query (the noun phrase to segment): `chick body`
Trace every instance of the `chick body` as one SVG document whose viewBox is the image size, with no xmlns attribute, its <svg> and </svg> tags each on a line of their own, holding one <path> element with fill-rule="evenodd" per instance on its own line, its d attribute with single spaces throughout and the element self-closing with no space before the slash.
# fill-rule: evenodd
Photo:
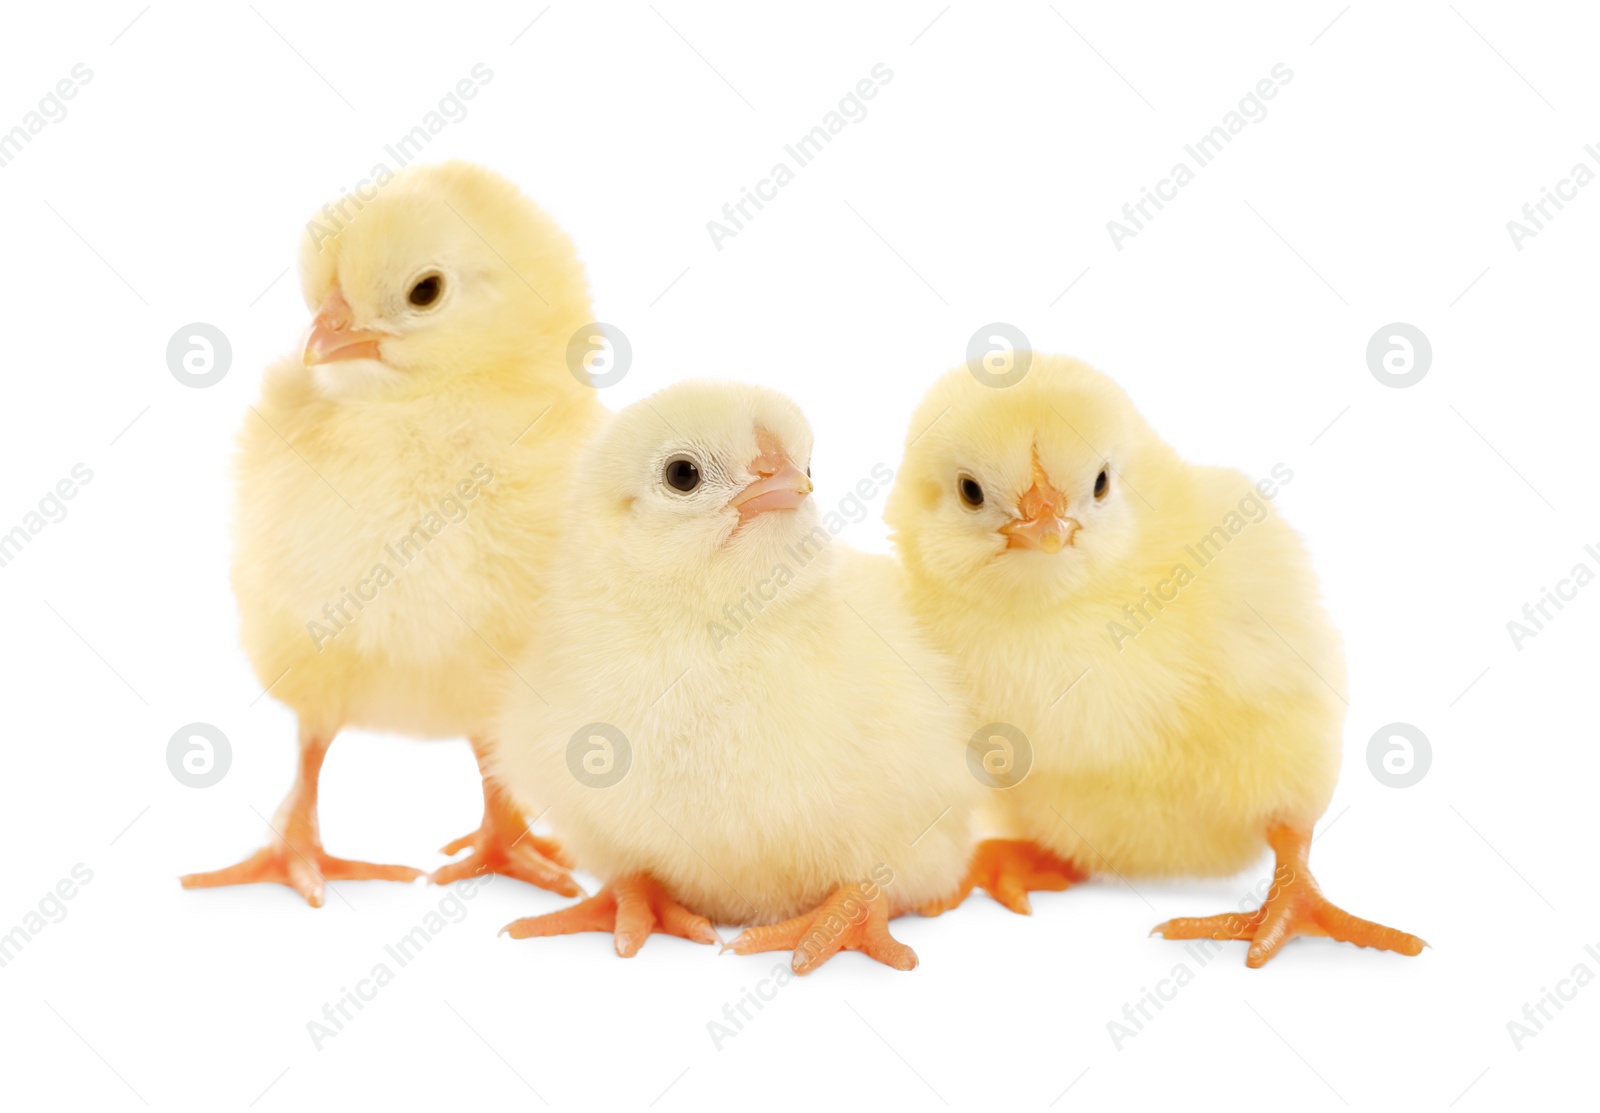
<svg viewBox="0 0 1600 1113">
<path fill-rule="evenodd" d="M 619 414 L 586 452 L 568 526 L 580 556 L 557 569 L 543 635 L 518 664 L 519 673 L 545 678 L 536 693 L 511 685 L 495 737 L 493 770 L 535 810 L 546 808 L 579 865 L 605 878 L 647 873 L 692 911 L 720 922 L 766 925 L 802 913 L 845 884 L 877 884 L 897 913 L 949 892 L 958 884 L 969 849 L 968 811 L 978 789 L 964 765 L 964 715 L 947 662 L 928 646 L 911 618 L 897 564 L 833 543 L 808 499 L 794 509 L 764 512 L 741 525 L 720 500 L 753 478 L 743 464 L 761 453 L 757 430 L 769 431 L 794 461 L 809 461 L 811 434 L 794 404 L 768 390 L 717 383 L 683 383 Z M 672 496 L 651 490 L 663 459 L 685 450 L 696 452 L 708 477 L 726 485 L 692 528 L 673 518 Z M 605 754 L 596 722 L 618 729 L 627 742 Z M 582 763 L 595 752 L 612 764 L 592 777 Z"/>
<path fill-rule="evenodd" d="M 1015 724 L 1032 743 L 1032 768 L 1020 784 L 988 797 L 984 816 L 1004 834 L 1032 839 L 1085 869 L 1130 875 L 1231 874 L 1259 855 L 1270 823 L 1312 824 L 1330 800 L 1338 769 L 1345 675 L 1341 640 L 1326 617 L 1303 543 L 1246 476 L 1234 470 L 1188 465 L 1154 435 L 1117 387 L 1077 361 L 1039 356 L 1021 384 L 995 392 L 960 368 L 943 378 L 924 401 L 911 426 L 922 430 L 947 405 L 952 412 L 912 448 L 886 512 L 908 569 L 917 611 L 938 643 L 956 658 L 980 721 Z M 1021 461 L 1033 446 L 1058 485 L 1077 484 L 1068 506 L 1084 517 L 1075 544 L 1059 554 L 1009 551 L 998 545 L 977 557 L 972 576 L 951 577 L 946 570 L 970 556 L 942 535 L 937 506 L 950 500 L 956 471 L 995 460 L 991 489 L 1000 500 L 1025 486 Z M 1091 487 L 1104 459 L 1112 464 L 1108 483 L 1122 507 L 1096 506 Z M 1006 563 L 1031 562 L 1008 579 Z"/>
<path fill-rule="evenodd" d="M 507 658 L 536 630 L 549 560 L 557 542 L 561 479 L 601 413 L 590 389 L 580 387 L 558 364 L 518 382 L 460 383 L 448 391 L 355 406 L 318 395 L 298 359 L 275 364 L 239 439 L 233 582 L 240 606 L 242 639 L 261 684 L 298 713 L 334 728 L 351 726 L 423 737 L 473 736 L 485 729 Z M 562 357 L 549 350 L 542 357 L 551 364 Z M 536 418 L 537 430 L 517 440 Z"/>
<path fill-rule="evenodd" d="M 304 297 L 317 316 L 304 356 L 273 363 L 237 438 L 232 580 L 239 606 L 241 640 L 262 688 L 298 713 L 301 773 L 273 823 L 275 842 L 234 868 L 183 878 L 188 887 L 280 880 L 319 906 L 325 878 L 409 878 L 417 871 L 327 858 L 317 832 L 316 787 L 324 754 L 337 732 L 351 726 L 423 738 L 482 737 L 508 660 L 537 630 L 548 564 L 557 544 L 561 484 L 579 447 L 603 415 L 592 387 L 568 370 L 567 342 L 591 317 L 585 277 L 568 238 L 509 181 L 478 166 L 456 162 L 407 168 L 372 196 L 341 199 L 312 219 L 301 244 Z M 436 881 L 488 868 L 569 893 L 579 891 L 562 869 L 542 856 L 554 846 L 537 837 L 512 850 L 526 828 L 496 788 L 485 781 L 485 821 L 478 834 L 450 846 L 474 845 L 473 855 L 438 872 Z"/>
</svg>

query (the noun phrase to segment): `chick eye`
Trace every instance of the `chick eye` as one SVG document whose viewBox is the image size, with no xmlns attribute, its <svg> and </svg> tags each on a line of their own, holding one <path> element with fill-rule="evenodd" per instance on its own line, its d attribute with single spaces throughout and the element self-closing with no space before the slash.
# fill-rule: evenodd
<svg viewBox="0 0 1600 1113">
<path fill-rule="evenodd" d="M 664 470 L 664 481 L 670 487 L 682 493 L 691 492 L 699 486 L 702 478 L 700 468 L 692 458 L 679 456 L 669 461 Z"/>
<path fill-rule="evenodd" d="M 961 475 L 958 480 L 958 492 L 962 502 L 970 509 L 977 509 L 983 505 L 985 496 L 981 485 L 969 475 Z"/>
<path fill-rule="evenodd" d="M 408 294 L 408 300 L 411 305 L 418 307 L 428 307 L 437 301 L 442 291 L 442 277 L 436 274 L 431 274 L 426 276 L 413 285 Z"/>
<path fill-rule="evenodd" d="M 1094 497 L 1098 500 L 1103 500 L 1108 492 L 1109 484 L 1107 469 L 1102 469 L 1099 473 L 1096 479 L 1094 489 Z"/>
</svg>

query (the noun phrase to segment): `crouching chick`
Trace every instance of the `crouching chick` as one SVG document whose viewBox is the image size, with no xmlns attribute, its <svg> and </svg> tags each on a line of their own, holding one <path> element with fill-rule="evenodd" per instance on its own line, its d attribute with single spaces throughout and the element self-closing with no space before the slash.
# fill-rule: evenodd
<svg viewBox="0 0 1600 1113">
<path fill-rule="evenodd" d="M 506 929 L 516 938 L 611 930 L 619 955 L 633 955 L 653 931 L 714 943 L 713 921 L 752 926 L 730 945 L 737 953 L 794 949 L 793 969 L 804 974 L 841 949 L 855 949 L 896 968 L 910 969 L 917 956 L 888 933 L 889 918 L 954 894 L 970 853 L 968 817 L 979 787 L 965 766 L 965 714 L 949 667 L 915 629 L 896 563 L 833 544 L 810 498 L 811 431 L 796 405 L 773 391 L 723 382 L 681 383 L 619 413 L 588 447 L 575 468 L 564 549 L 538 640 L 515 670 L 538 688 L 511 684 L 491 742 L 490 770 L 536 813 L 547 813 L 579 867 L 606 879 L 601 893 L 561 912 L 516 922 Z"/>
</svg>

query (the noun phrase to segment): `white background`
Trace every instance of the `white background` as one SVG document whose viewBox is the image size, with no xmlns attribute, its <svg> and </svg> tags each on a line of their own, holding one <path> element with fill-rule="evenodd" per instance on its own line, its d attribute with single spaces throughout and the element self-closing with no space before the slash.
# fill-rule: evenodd
<svg viewBox="0 0 1600 1113">
<path fill-rule="evenodd" d="M 1600 543 L 1594 480 L 1597 183 L 1517 251 L 1505 226 L 1600 141 L 1595 16 L 1574 7 L 1319 2 L 1202 13 L 1179 5 L 969 4 L 648 6 L 167 4 L 25 5 L 5 14 L 0 130 L 8 130 L 80 61 L 94 79 L 0 174 L 0 299 L 6 324 L 0 531 L 11 528 L 80 461 L 95 478 L 0 576 L 7 742 L 0 812 L 6 862 L 0 932 L 15 926 L 79 862 L 94 878 L 0 974 L 0 1082 L 8 1108 L 137 1109 L 549 1106 L 1147 1108 L 1164 1099 L 1237 1106 L 1283 1098 L 1305 1108 L 1489 1109 L 1590 1096 L 1600 988 L 1587 987 L 1518 1051 L 1506 1024 L 1600 945 L 1592 814 L 1599 763 L 1593 706 L 1600 586 L 1591 586 L 1519 651 L 1505 625 Z M 293 349 L 309 319 L 290 266 L 304 219 L 360 177 L 480 61 L 494 78 L 427 152 L 482 161 L 519 181 L 572 235 L 589 270 L 597 315 L 632 338 L 634 369 L 603 401 L 619 407 L 692 373 L 767 382 L 794 395 L 816 425 L 818 497 L 831 504 L 880 460 L 895 468 L 910 407 L 986 321 L 1014 322 L 1040 350 L 1073 353 L 1111 373 L 1186 457 L 1262 475 L 1280 461 L 1295 470 L 1278 506 L 1306 535 L 1351 658 L 1344 772 L 1312 860 L 1332 899 L 1432 942 L 1417 960 L 1303 939 L 1258 972 L 1234 945 L 1119 1051 L 1106 1025 L 1185 956 L 1145 932 L 1164 917 L 1230 909 L 1269 869 L 1198 883 L 1091 883 L 1012 917 L 982 895 L 946 918 L 896 923 L 923 965 L 903 975 L 849 954 L 788 987 L 719 1051 L 706 1026 L 782 958 L 735 958 L 660 936 L 625 963 L 600 934 L 521 944 L 495 935 L 507 920 L 560 907 L 560 898 L 502 878 L 320 1052 L 305 1026 L 445 896 L 421 884 L 343 883 L 320 911 L 275 885 L 184 893 L 176 876 L 233 862 L 257 844 L 294 768 L 292 716 L 260 691 L 239 648 L 228 579 L 229 447 L 268 361 Z M 466 743 L 341 735 L 323 774 L 323 834 L 332 853 L 434 868 L 439 845 L 477 824 L 478 780 Z M 704 227 L 881 61 L 895 76 L 856 122 L 720 252 Z M 1280 62 L 1295 75 L 1255 122 L 1119 252 L 1105 227 Z M 168 737 L 195 720 L 217 724 L 233 743 L 232 771 L 206 791 L 180 786 L 165 765 Z M 1375 330 L 1399 320 L 1425 330 L 1435 353 L 1429 375 L 1409 390 L 1377 383 L 1363 354 Z M 234 364 L 219 386 L 191 390 L 168 374 L 167 339 L 194 320 L 225 330 Z M 1367 739 L 1395 720 L 1427 734 L 1433 766 L 1415 788 L 1386 788 L 1367 770 Z M 882 549 L 881 497 L 847 541 Z"/>
</svg>

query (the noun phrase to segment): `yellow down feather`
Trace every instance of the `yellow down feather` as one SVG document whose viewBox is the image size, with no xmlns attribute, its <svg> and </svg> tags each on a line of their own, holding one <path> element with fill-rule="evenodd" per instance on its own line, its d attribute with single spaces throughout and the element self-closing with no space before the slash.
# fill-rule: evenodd
<svg viewBox="0 0 1600 1113">
<path fill-rule="evenodd" d="M 922 621 L 937 643 L 956 658 L 980 722 L 1011 723 L 1029 739 L 1032 767 L 1018 786 L 990 793 L 985 813 L 1002 834 L 1035 840 L 1085 869 L 1130 874 L 1228 874 L 1244 868 L 1261 852 L 1269 824 L 1309 827 L 1329 802 L 1338 768 L 1346 680 L 1341 640 L 1325 615 L 1305 548 L 1268 497 L 1293 475 L 1284 468 L 1256 483 L 1237 471 L 1186 463 L 1151 430 L 1119 387 L 1078 360 L 1037 354 L 1021 383 L 992 389 L 961 367 L 939 379 L 913 416 L 903 466 L 885 510 Z M 1059 554 L 1008 548 L 997 528 L 1012 518 L 1034 479 L 1034 454 L 1082 528 Z M 956 487 L 962 475 L 980 482 L 987 497 L 977 511 L 963 505 Z M 1107 472 L 1105 496 L 1094 496 L 1101 469 Z"/>
<path fill-rule="evenodd" d="M 844 884 L 875 885 L 897 913 L 949 894 L 959 883 L 970 848 L 970 813 L 979 787 L 965 767 L 965 718 L 950 667 L 915 628 L 895 562 L 850 551 L 824 529 L 813 500 L 758 514 L 743 525 L 728 502 L 755 478 L 747 468 L 760 452 L 759 430 L 773 437 L 798 469 L 810 467 L 812 432 L 793 402 L 768 389 L 726 383 L 686 381 L 618 413 L 583 454 L 573 483 L 567 537 L 539 637 L 521 657 L 496 729 L 492 770 L 535 813 L 545 812 L 580 866 L 606 879 L 647 872 L 694 912 L 724 923 L 767 924 L 809 911 Z M 688 455 L 703 480 L 692 493 L 674 491 L 663 482 L 664 465 Z"/>
<path fill-rule="evenodd" d="M 347 725 L 429 738 L 481 734 L 506 662 L 541 625 L 540 606 L 555 541 L 562 487 L 580 445 L 603 414 L 592 389 L 568 373 L 567 339 L 591 318 L 585 278 L 568 238 L 506 179 L 467 163 L 409 168 L 366 200 L 351 198 L 315 217 L 303 241 L 302 274 L 306 304 L 316 310 L 336 283 L 351 306 L 356 327 L 384 332 L 383 359 L 305 366 L 298 354 L 271 365 L 238 437 L 233 576 L 244 646 L 262 686 L 301 715 L 303 730 L 327 738 Z M 439 304 L 420 311 L 406 304 L 407 285 L 430 268 L 445 278 Z"/>
</svg>

